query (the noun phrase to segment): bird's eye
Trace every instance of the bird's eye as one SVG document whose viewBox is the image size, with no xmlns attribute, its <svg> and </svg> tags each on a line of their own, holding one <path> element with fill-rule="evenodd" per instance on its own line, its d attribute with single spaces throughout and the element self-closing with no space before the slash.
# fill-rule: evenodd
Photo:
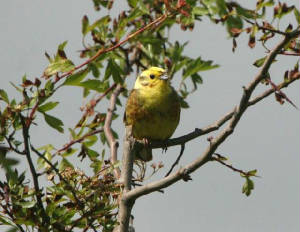
<svg viewBox="0 0 300 232">
<path fill-rule="evenodd" d="M 155 78 L 155 75 L 154 74 L 150 74 L 150 78 L 153 79 Z"/>
</svg>

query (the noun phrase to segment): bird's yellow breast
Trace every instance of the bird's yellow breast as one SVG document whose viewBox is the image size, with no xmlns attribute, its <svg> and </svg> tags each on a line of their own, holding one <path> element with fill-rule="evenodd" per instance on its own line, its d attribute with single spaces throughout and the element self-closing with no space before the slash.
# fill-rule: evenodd
<svg viewBox="0 0 300 232">
<path fill-rule="evenodd" d="M 170 137 L 174 132 L 179 122 L 180 112 L 180 106 L 178 97 L 176 92 L 170 85 L 168 81 L 158 80 L 157 81 L 144 86 L 140 83 L 136 83 L 135 88 L 130 94 L 126 108 L 125 117 L 125 123 L 128 125 L 132 125 L 133 136 L 138 139 L 142 139 L 145 138 L 155 140 L 164 140 Z"/>
</svg>

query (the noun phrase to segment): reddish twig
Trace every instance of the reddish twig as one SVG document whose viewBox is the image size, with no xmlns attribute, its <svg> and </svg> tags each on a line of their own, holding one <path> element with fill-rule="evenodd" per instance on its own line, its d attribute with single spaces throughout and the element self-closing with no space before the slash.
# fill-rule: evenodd
<svg viewBox="0 0 300 232">
<path fill-rule="evenodd" d="M 247 177 L 252 176 L 259 177 L 261 177 L 256 175 L 250 174 L 250 173 L 237 168 L 233 167 L 233 165 L 228 164 L 223 161 L 224 157 L 226 159 L 225 157 L 217 153 L 213 153 L 218 157 L 211 157 L 212 162 L 213 161 L 216 161 L 227 167 L 235 172 L 237 172 Z"/>
<path fill-rule="evenodd" d="M 164 21 L 165 21 L 168 16 L 167 14 L 164 14 L 162 15 L 150 23 L 136 31 L 129 35 L 123 40 L 116 44 L 108 48 L 103 48 L 99 50 L 98 51 L 95 55 L 87 60 L 81 64 L 75 67 L 71 70 L 63 74 L 55 79 L 54 83 L 56 83 L 63 78 L 68 76 L 72 74 L 75 71 L 81 68 L 90 63 L 96 59 L 101 55 L 105 53 L 109 52 L 119 47 L 127 42 L 132 38 L 143 32 L 149 28 L 155 25 L 155 27 L 157 27 Z"/>
<path fill-rule="evenodd" d="M 85 112 L 80 121 L 86 117 L 89 113 L 89 112 L 93 112 L 96 105 L 107 95 L 118 85 L 115 82 L 112 86 L 105 90 L 105 92 L 94 99 L 91 100 L 89 105 L 85 107 Z"/>
<path fill-rule="evenodd" d="M 61 153 L 61 152 L 66 150 L 70 148 L 73 144 L 82 142 L 84 139 L 90 136 L 94 135 L 98 133 L 103 132 L 103 131 L 102 127 L 101 129 L 98 129 L 90 132 L 77 139 L 71 141 L 65 145 L 63 146 L 64 147 L 56 151 L 58 152 L 55 153 Z"/>
<path fill-rule="evenodd" d="M 29 129 L 29 127 L 34 118 L 35 113 L 37 110 L 39 105 L 39 101 L 38 99 L 35 105 L 34 105 L 30 113 L 28 118 L 26 120 L 26 125 Z"/>
<path fill-rule="evenodd" d="M 281 98 L 282 97 L 287 101 L 294 107 L 297 109 L 298 109 L 296 105 L 286 96 L 286 94 L 281 91 L 275 83 L 270 80 L 272 79 L 266 79 L 268 83 L 270 83 L 272 87 L 275 91 L 276 93 L 280 94 Z"/>
</svg>

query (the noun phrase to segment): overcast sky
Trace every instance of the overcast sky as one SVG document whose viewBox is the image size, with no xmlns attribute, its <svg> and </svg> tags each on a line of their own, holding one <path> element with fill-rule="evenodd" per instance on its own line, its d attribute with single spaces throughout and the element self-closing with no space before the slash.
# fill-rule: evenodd
<svg viewBox="0 0 300 232">
<path fill-rule="evenodd" d="M 223 144 L 219 147 L 218 152 L 228 156 L 232 165 L 245 170 L 258 169 L 258 173 L 262 178 L 255 179 L 255 189 L 249 198 L 240 192 L 244 181 L 239 175 L 215 163 L 209 163 L 192 175 L 193 182 L 180 182 L 167 189 L 164 194 L 154 193 L 138 200 L 133 211 L 135 218 L 134 224 L 136 231 L 151 232 L 179 231 L 234 232 L 283 232 L 299 232 L 299 111 L 288 104 L 279 105 L 272 96 L 248 110 L 238 125 L 234 134 Z M 15 91 L 8 82 L 20 83 L 25 72 L 30 78 L 39 77 L 48 63 L 43 52 L 54 53 L 59 43 L 68 40 L 67 53 L 77 64 L 81 62 L 77 51 L 81 49 L 81 19 L 86 13 L 91 21 L 103 14 L 93 10 L 92 1 L 64 0 L 41 1 L 37 0 L 12 0 L 2 1 L 0 9 L 0 65 L 1 69 L 0 88 L 6 89 L 10 96 L 16 96 Z M 180 124 L 174 135 L 176 137 L 192 131 L 196 127 L 201 128 L 211 123 L 233 108 L 242 94 L 242 86 L 247 84 L 259 70 L 250 64 L 264 56 L 264 50 L 259 47 L 251 50 L 247 46 L 247 37 L 239 38 L 237 51 L 233 54 L 231 50 L 232 42 L 228 38 L 224 28 L 205 20 L 201 23 L 197 24 L 193 32 L 181 32 L 178 28 L 170 33 L 171 40 L 189 41 L 186 51 L 187 55 L 195 57 L 200 56 L 204 59 L 212 59 L 222 67 L 215 70 L 202 73 L 204 83 L 195 94 L 191 95 L 188 100 L 191 108 L 182 111 Z M 80 89 L 66 87 L 61 89 L 54 99 L 61 99 L 62 103 L 51 113 L 60 116 L 64 119 L 66 129 L 73 126 L 80 116 L 79 107 L 84 103 Z M 38 146 L 51 143 L 59 147 L 69 140 L 69 136 L 60 134 L 44 125 L 33 129 L 32 142 Z M 181 162 L 182 166 L 199 156 L 208 144 L 205 136 L 186 144 L 184 156 Z M 282 81 L 284 71 L 295 64 L 296 57 L 279 57 L 279 61 L 272 66 L 271 75 L 274 82 L 278 83 Z M 161 154 L 161 150 L 154 150 L 155 161 L 162 160 L 167 167 L 173 163 L 179 152 L 179 148 L 169 148 L 167 154 Z M 300 108 L 299 81 L 283 92 Z M 119 130 L 122 137 L 124 129 L 120 118 L 114 124 L 115 130 Z M 77 163 L 78 167 L 89 169 L 86 164 Z M 261 85 L 257 93 L 269 88 Z M 296 4 L 299 9 L 299 1 L 285 1 Z M 123 114 L 124 109 L 119 107 L 119 114 Z M 133 76 L 129 84 L 132 85 Z"/>
</svg>

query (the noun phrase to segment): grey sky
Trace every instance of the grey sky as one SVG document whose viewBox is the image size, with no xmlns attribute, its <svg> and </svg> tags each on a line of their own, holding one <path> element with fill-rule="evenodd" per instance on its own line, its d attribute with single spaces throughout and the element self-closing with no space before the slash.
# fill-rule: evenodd
<svg viewBox="0 0 300 232">
<path fill-rule="evenodd" d="M 192 175 L 193 181 L 187 183 L 180 182 L 165 190 L 165 194 L 155 193 L 144 197 L 138 200 L 133 211 L 135 218 L 134 224 L 136 231 L 151 232 L 177 231 L 236 232 L 279 232 L 284 231 L 299 232 L 299 111 L 287 104 L 279 105 L 272 96 L 249 110 L 243 117 L 234 134 L 218 149 L 219 153 L 227 155 L 234 166 L 247 170 L 258 168 L 258 175 L 263 177 L 255 180 L 255 189 L 250 197 L 245 197 L 241 192 L 243 180 L 239 175 L 215 163 L 209 163 Z M 81 62 L 76 51 L 82 48 L 81 41 L 81 18 L 86 13 L 92 21 L 102 14 L 93 10 L 92 1 L 64 0 L 41 1 L 37 0 L 11 0 L 2 2 L 0 9 L 0 65 L 1 69 L 0 88 L 7 89 L 9 94 L 14 96 L 15 92 L 8 82 L 20 83 L 24 72 L 30 77 L 40 76 L 47 64 L 44 52 L 54 53 L 59 43 L 68 40 L 67 55 L 77 63 Z M 183 33 L 178 30 L 171 31 L 171 40 L 190 41 L 185 54 L 213 60 L 222 66 L 215 70 L 202 73 L 204 83 L 195 94 L 191 95 L 188 100 L 191 108 L 182 112 L 180 125 L 175 133 L 175 137 L 190 132 L 196 127 L 203 127 L 211 123 L 229 111 L 238 101 L 242 93 L 242 86 L 247 84 L 259 70 L 250 64 L 265 55 L 264 50 L 259 47 L 251 50 L 247 47 L 247 37 L 238 38 L 238 47 L 236 53 L 231 52 L 231 42 L 228 38 L 224 28 L 205 21 L 195 26 L 194 32 Z M 61 89 L 56 99 L 62 99 L 62 104 L 52 112 L 64 118 L 65 128 L 73 126 L 80 114 L 79 108 L 83 103 L 81 89 L 70 88 L 66 87 Z M 58 147 L 67 142 L 70 136 L 60 134 L 46 126 L 33 129 L 32 141 L 38 145 L 52 143 Z M 198 157 L 208 144 L 205 137 L 187 143 L 181 166 Z M 289 57 L 279 57 L 279 61 L 271 69 L 271 75 L 275 83 L 281 81 L 285 70 L 295 64 L 297 58 Z M 179 152 L 179 148 L 170 148 L 166 154 L 161 154 L 161 150 L 154 150 L 155 160 L 162 160 L 167 167 L 175 160 Z M 299 83 L 294 83 L 285 93 L 300 107 Z M 124 129 L 120 118 L 114 125 L 122 137 Z M 261 86 L 256 94 L 269 87 Z M 296 4 L 299 9 L 299 1 L 285 1 Z M 118 113 L 123 113 L 123 107 Z M 85 168 L 84 164 L 77 165 Z"/>
</svg>

